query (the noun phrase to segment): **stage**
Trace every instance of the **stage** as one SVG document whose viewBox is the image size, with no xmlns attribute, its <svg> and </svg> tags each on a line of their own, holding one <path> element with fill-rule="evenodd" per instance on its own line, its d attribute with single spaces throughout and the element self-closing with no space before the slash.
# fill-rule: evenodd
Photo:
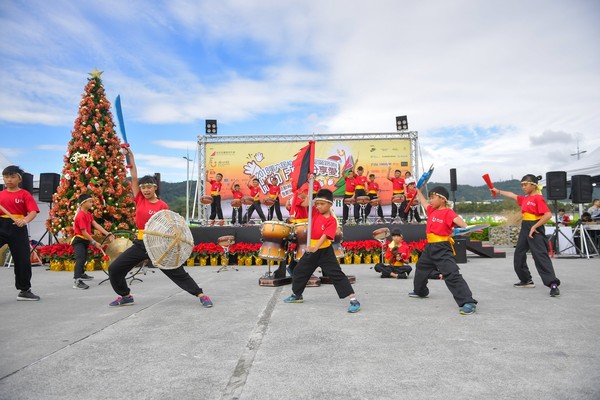
<svg viewBox="0 0 600 400">
<path fill-rule="evenodd" d="M 261 243 L 260 225 L 238 227 L 230 226 L 211 226 L 191 227 L 191 231 L 194 239 L 194 244 L 211 242 L 217 243 L 219 237 L 229 235 L 234 235 L 236 243 Z M 372 224 L 370 225 L 349 225 L 343 226 L 343 241 L 357 241 L 373 239 L 373 231 L 378 229 L 387 227 L 391 231 L 395 229 L 401 229 L 405 242 L 419 241 L 426 238 L 425 232 L 426 224 Z"/>
</svg>

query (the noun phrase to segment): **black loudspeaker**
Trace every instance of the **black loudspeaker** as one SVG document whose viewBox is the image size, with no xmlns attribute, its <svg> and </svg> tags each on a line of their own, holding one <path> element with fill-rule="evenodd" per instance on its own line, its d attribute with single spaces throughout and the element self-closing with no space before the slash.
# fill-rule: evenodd
<svg viewBox="0 0 600 400">
<path fill-rule="evenodd" d="M 546 191 L 548 200 L 563 200 L 567 198 L 567 190 L 566 171 L 552 171 L 546 173 Z"/>
<path fill-rule="evenodd" d="M 592 201 L 593 190 L 592 183 L 590 175 L 573 175 L 571 178 L 571 193 L 572 203 L 579 204 L 588 203 Z"/>
<path fill-rule="evenodd" d="M 154 173 L 154 177 L 156 181 L 157 185 L 156 191 L 156 195 L 159 196 L 160 194 L 161 176 L 161 174 L 159 173 Z"/>
<path fill-rule="evenodd" d="M 53 200 L 53 195 L 55 194 L 60 182 L 60 175 L 56 173 L 41 173 L 39 183 L 39 201 L 51 203 Z"/>
<path fill-rule="evenodd" d="M 457 191 L 457 181 L 456 170 L 457 169 L 454 168 L 450 169 L 450 191 L 454 192 Z"/>
<path fill-rule="evenodd" d="M 21 188 L 28 191 L 29 193 L 33 193 L 33 175 L 29 173 L 23 173 L 22 177 Z"/>
</svg>

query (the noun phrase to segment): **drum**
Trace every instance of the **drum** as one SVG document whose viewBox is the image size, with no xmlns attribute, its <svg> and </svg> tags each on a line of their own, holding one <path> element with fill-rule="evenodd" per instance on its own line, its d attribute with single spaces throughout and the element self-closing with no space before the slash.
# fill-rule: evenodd
<svg viewBox="0 0 600 400">
<path fill-rule="evenodd" d="M 217 239 L 218 246 L 219 245 L 223 247 L 228 247 L 233 244 L 235 243 L 235 236 L 231 235 L 225 235 L 227 236 L 222 236 Z"/>
<path fill-rule="evenodd" d="M 193 236 L 188 225 L 183 217 L 173 211 L 167 210 L 161 210 L 152 215 L 145 226 L 143 240 L 148 256 L 154 265 L 162 269 L 174 269 L 178 268 L 190 257 L 194 244 Z"/>
<path fill-rule="evenodd" d="M 373 238 L 377 240 L 385 240 L 390 234 L 390 230 L 387 228 L 380 228 L 373 231 Z"/>
<path fill-rule="evenodd" d="M 404 200 L 404 196 L 402 195 L 393 195 L 392 198 L 392 203 L 399 204 L 403 202 Z"/>
<path fill-rule="evenodd" d="M 293 233 L 294 239 L 296 243 L 296 251 L 294 256 L 295 260 L 299 260 L 304 253 L 306 249 L 308 229 L 308 222 L 296 224 L 293 227 Z"/>
<path fill-rule="evenodd" d="M 251 196 L 243 196 L 241 200 L 241 202 L 245 205 L 252 205 L 254 201 L 254 198 Z"/>
<path fill-rule="evenodd" d="M 205 205 L 207 205 L 212 204 L 213 200 L 214 199 L 210 196 L 202 196 L 201 199 L 201 203 Z"/>
<path fill-rule="evenodd" d="M 375 207 L 379 206 L 380 202 L 380 199 L 378 198 L 374 198 L 370 200 L 370 205 L 374 207 Z"/>
<path fill-rule="evenodd" d="M 242 203 L 241 199 L 233 199 L 231 202 L 231 206 L 234 208 L 239 208 L 242 204 Z"/>
<path fill-rule="evenodd" d="M 263 243 L 259 251 L 259 257 L 264 259 L 281 261 L 285 260 L 285 248 L 283 242 L 283 240 L 289 237 L 292 228 L 291 225 L 277 221 L 266 221 L 261 226 L 260 230 Z"/>
<path fill-rule="evenodd" d="M 275 204 L 275 200 L 273 198 L 267 197 L 263 199 L 263 204 L 264 204 L 269 207 L 273 206 Z"/>
<path fill-rule="evenodd" d="M 123 237 L 115 237 L 113 241 L 109 243 L 106 249 L 106 255 L 110 257 L 109 265 L 121 254 L 126 250 L 134 244 L 129 238 Z"/>
<path fill-rule="evenodd" d="M 344 204 L 349 205 L 353 205 L 355 203 L 355 199 L 353 198 L 348 198 L 344 199 Z"/>
<path fill-rule="evenodd" d="M 343 237 L 343 233 L 341 227 L 338 227 L 336 231 L 336 235 L 334 240 L 332 243 L 332 247 L 334 251 L 335 256 L 339 259 L 344 257 L 345 253 L 344 249 L 342 246 Z"/>
<path fill-rule="evenodd" d="M 359 196 L 358 198 L 357 196 L 356 202 L 361 205 L 365 205 L 369 203 L 370 201 L 370 197 L 368 196 Z"/>
</svg>

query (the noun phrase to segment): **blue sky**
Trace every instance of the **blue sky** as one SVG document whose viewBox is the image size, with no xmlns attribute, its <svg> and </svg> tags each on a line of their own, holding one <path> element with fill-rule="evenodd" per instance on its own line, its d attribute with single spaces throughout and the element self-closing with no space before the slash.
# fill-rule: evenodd
<svg viewBox="0 0 600 400">
<path fill-rule="evenodd" d="M 218 119 L 219 135 L 394 132 L 396 115 L 408 115 L 410 129 L 418 131 L 424 165 L 436 164 L 434 181 L 449 182 L 448 168 L 457 168 L 458 183 L 482 185 L 481 175 L 488 172 L 494 180 L 516 179 L 527 173 L 545 174 L 549 170 L 562 169 L 576 158 L 577 145 L 588 154 L 600 145 L 600 1 L 422 1 L 377 0 L 370 2 L 300 0 L 291 2 L 271 0 L 76 1 L 3 0 L 0 4 L 0 154 L 31 173 L 59 172 L 88 74 L 95 67 L 104 71 L 102 78 L 110 102 L 120 93 L 128 137 L 142 173 L 160 172 L 165 180 L 173 182 L 186 179 L 186 151 L 194 159 L 196 138 L 204 133 L 204 119 Z"/>
</svg>

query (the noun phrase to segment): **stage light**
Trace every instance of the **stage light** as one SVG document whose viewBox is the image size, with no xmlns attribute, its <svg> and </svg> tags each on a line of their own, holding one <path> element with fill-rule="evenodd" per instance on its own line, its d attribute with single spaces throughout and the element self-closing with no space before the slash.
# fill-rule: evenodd
<svg viewBox="0 0 600 400">
<path fill-rule="evenodd" d="M 398 116 L 397 115 L 396 120 L 397 131 L 401 131 L 408 130 L 408 125 L 407 116 Z"/>
<path fill-rule="evenodd" d="M 217 120 L 205 120 L 206 130 L 206 134 L 217 134 Z"/>
</svg>

